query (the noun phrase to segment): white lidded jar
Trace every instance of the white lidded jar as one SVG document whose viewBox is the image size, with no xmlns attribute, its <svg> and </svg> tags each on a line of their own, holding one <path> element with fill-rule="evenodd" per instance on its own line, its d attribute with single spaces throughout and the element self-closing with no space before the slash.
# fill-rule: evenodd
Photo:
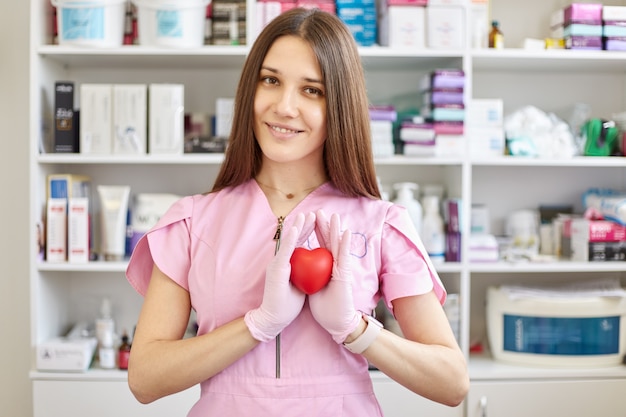
<svg viewBox="0 0 626 417">
<path fill-rule="evenodd" d="M 405 207 L 408 211 L 408 213 L 417 231 L 421 236 L 423 211 L 420 203 L 414 194 L 418 194 L 419 188 L 418 184 L 410 182 L 400 182 L 393 185 L 394 190 L 396 190 L 396 197 L 393 202 L 398 205 Z"/>
<path fill-rule="evenodd" d="M 441 263 L 445 261 L 445 241 L 444 222 L 440 212 L 440 208 L 439 197 L 435 195 L 428 195 L 423 197 L 424 212 L 421 237 L 425 248 L 430 258 L 433 263 Z"/>
</svg>

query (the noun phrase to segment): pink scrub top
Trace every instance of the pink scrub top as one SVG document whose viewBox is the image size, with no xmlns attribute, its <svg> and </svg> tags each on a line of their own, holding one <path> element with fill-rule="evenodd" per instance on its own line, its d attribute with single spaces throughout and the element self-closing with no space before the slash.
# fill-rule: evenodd
<svg viewBox="0 0 626 417">
<path fill-rule="evenodd" d="M 127 270 L 128 281 L 140 294 L 145 295 L 154 263 L 169 277 L 189 292 L 198 323 L 198 334 L 208 333 L 258 307 L 262 301 L 266 266 L 274 255 L 276 243 L 273 239 L 278 223 L 262 191 L 253 179 L 241 185 L 214 193 L 185 197 L 178 201 L 137 244 Z M 366 359 L 336 343 L 312 316 L 307 301 L 296 319 L 280 335 L 280 378 L 276 376 L 277 348 L 275 340 L 260 344 L 243 357 L 215 376 L 201 383 L 201 396 L 187 416 L 308 416 L 356 417 L 383 416 L 374 394 Z M 441 303 L 445 301 L 446 293 L 405 209 L 381 200 L 346 197 L 330 183 L 325 183 L 306 197 L 284 220 L 284 227 L 289 228 L 299 212 L 308 213 L 323 209 L 327 215 L 339 213 L 343 227 L 352 231 L 353 296 L 356 309 L 368 313 L 374 309 L 381 297 L 392 312 L 391 300 L 401 297 L 423 294 L 434 289 Z M 313 232 L 305 245 L 311 248 L 319 246 Z"/>
</svg>

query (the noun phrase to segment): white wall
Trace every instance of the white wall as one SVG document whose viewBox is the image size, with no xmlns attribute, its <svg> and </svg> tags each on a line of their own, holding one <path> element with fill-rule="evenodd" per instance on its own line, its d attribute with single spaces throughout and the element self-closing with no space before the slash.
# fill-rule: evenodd
<svg viewBox="0 0 626 417">
<path fill-rule="evenodd" d="M 2 1 L 0 3 L 0 194 L 0 284 L 0 417 L 25 417 L 32 416 L 31 386 L 28 374 L 30 368 L 29 311 L 28 245 L 29 225 L 28 217 L 29 207 L 28 110 L 29 82 L 29 1 Z"/>
</svg>

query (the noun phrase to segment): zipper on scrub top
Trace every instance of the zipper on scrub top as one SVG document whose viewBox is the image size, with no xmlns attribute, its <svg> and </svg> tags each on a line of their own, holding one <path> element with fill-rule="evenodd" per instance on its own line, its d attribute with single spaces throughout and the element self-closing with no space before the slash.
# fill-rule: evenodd
<svg viewBox="0 0 626 417">
<path fill-rule="evenodd" d="M 276 377 L 277 379 L 281 377 L 281 337 L 280 332 L 276 337 Z M 275 254 L 277 253 L 280 247 L 280 243 L 284 221 L 284 217 L 279 215 L 278 219 L 278 225 L 275 233 L 273 238 L 276 242 L 275 249 Z"/>
</svg>

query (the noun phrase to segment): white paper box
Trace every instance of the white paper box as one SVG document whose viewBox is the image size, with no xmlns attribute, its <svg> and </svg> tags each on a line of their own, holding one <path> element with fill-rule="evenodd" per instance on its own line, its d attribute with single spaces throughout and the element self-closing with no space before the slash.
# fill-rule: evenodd
<svg viewBox="0 0 626 417">
<path fill-rule="evenodd" d="M 469 126 L 465 128 L 465 132 L 470 148 L 470 157 L 476 160 L 490 158 L 495 158 L 504 156 L 505 152 L 505 135 L 503 127 L 481 127 Z"/>
<path fill-rule="evenodd" d="M 234 98 L 218 98 L 216 101 L 216 107 L 215 136 L 220 137 L 229 137 L 232 126 L 232 123 L 234 107 Z"/>
<path fill-rule="evenodd" d="M 146 154 L 147 148 L 147 84 L 115 84 L 113 88 L 113 153 L 118 154 L 126 154 L 137 155 Z"/>
<path fill-rule="evenodd" d="M 426 9 L 427 35 L 427 47 L 435 49 L 460 49 L 464 47 L 465 34 L 464 17 L 464 8 L 456 6 L 432 6 L 428 5 Z"/>
<path fill-rule="evenodd" d="M 68 204 L 68 235 L 67 239 L 68 243 L 67 255 L 69 263 L 87 263 L 89 260 L 89 198 L 70 198 Z"/>
<path fill-rule="evenodd" d="M 397 48 L 407 48 L 420 49 L 425 47 L 425 8 L 417 6 L 398 6 L 390 5 L 381 14 L 379 30 L 379 42 L 381 46 L 387 46 Z"/>
<path fill-rule="evenodd" d="M 437 134 L 435 141 L 435 156 L 442 157 L 460 157 L 464 155 L 465 149 L 465 140 L 464 135 L 459 135 Z"/>
<path fill-rule="evenodd" d="M 112 150 L 112 84 L 82 84 L 80 88 L 80 154 L 111 154 Z"/>
<path fill-rule="evenodd" d="M 70 338 L 58 337 L 37 345 L 36 364 L 38 370 L 43 371 L 76 372 L 83 372 L 87 370 L 92 360 L 97 343 L 96 337 L 76 338 Z"/>
<path fill-rule="evenodd" d="M 488 127 L 502 127 L 504 122 L 503 109 L 503 99 L 469 99 L 466 108 L 465 126 Z"/>
<path fill-rule="evenodd" d="M 65 262 L 67 259 L 67 199 L 63 198 L 50 198 L 47 202 L 46 231 L 46 262 Z"/>
<path fill-rule="evenodd" d="M 184 150 L 184 85 L 180 84 L 149 84 L 149 145 L 148 150 L 150 154 L 182 154 Z"/>
</svg>

